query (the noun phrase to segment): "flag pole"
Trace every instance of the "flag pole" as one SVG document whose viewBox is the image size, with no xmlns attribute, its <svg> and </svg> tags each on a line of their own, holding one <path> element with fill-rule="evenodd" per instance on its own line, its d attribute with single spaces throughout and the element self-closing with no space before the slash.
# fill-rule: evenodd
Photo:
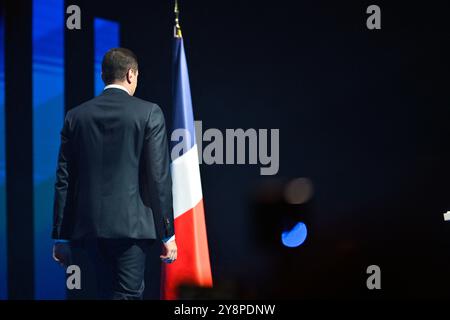
<svg viewBox="0 0 450 320">
<path fill-rule="evenodd" d="M 175 0 L 175 4 L 174 8 L 175 18 L 174 35 L 174 37 L 178 38 L 182 38 L 181 28 L 179 24 L 179 12 L 178 0 Z"/>
</svg>

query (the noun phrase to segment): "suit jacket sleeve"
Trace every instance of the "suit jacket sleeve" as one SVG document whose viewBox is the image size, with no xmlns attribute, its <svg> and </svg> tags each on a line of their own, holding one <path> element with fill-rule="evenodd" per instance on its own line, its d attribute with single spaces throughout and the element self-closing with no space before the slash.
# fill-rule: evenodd
<svg viewBox="0 0 450 320">
<path fill-rule="evenodd" d="M 172 183 L 170 171 L 170 163 L 167 134 L 164 117 L 163 113 L 158 105 L 153 105 L 149 118 L 147 121 L 144 143 L 144 158 L 147 182 L 149 186 L 150 199 L 152 208 L 159 237 L 162 239 L 168 238 L 174 235 L 174 225 L 172 195 Z"/>
<path fill-rule="evenodd" d="M 69 166 L 71 155 L 71 141 L 69 123 L 69 112 L 66 116 L 63 127 L 61 131 L 61 140 L 57 163 L 54 202 L 53 222 L 52 239 L 63 239 L 62 228 L 63 220 L 68 198 L 69 178 Z"/>
</svg>

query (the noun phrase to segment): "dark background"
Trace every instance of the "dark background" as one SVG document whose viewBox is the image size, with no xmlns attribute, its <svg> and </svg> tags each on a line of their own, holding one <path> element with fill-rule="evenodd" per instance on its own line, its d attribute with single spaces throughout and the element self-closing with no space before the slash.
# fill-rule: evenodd
<svg viewBox="0 0 450 320">
<path fill-rule="evenodd" d="M 410 1 L 384 2 L 345 2 L 317 0 L 313 1 L 181 1 L 181 23 L 188 62 L 195 119 L 203 121 L 203 128 L 280 128 L 280 178 L 308 177 L 314 184 L 314 208 L 307 217 L 311 232 L 305 244 L 296 249 L 286 250 L 281 247 L 265 247 L 254 234 L 263 222 L 252 210 L 251 197 L 258 185 L 274 178 L 259 176 L 259 166 L 241 165 L 202 165 L 201 170 L 212 270 L 218 295 L 229 293 L 234 297 L 331 298 L 391 297 L 450 297 L 450 240 L 449 227 L 441 215 L 450 208 L 448 181 L 450 177 L 448 143 L 449 133 L 449 116 L 448 5 L 438 1 L 416 4 Z M 171 1 L 71 1 L 67 4 L 78 4 L 82 11 L 82 31 L 66 31 L 66 104 L 68 109 L 93 96 L 92 59 L 90 16 L 97 16 L 120 22 L 122 46 L 132 49 L 140 59 L 140 72 L 137 96 L 158 103 L 164 110 L 169 124 L 171 117 L 171 48 L 173 21 L 173 5 Z M 369 292 L 366 287 L 366 267 L 372 264 L 380 265 L 382 273 L 382 291 Z M 382 14 L 382 30 L 366 29 L 366 7 L 371 4 L 380 5 Z M 159 264 L 155 247 L 155 259 L 150 261 L 147 298 L 157 298 Z"/>
</svg>

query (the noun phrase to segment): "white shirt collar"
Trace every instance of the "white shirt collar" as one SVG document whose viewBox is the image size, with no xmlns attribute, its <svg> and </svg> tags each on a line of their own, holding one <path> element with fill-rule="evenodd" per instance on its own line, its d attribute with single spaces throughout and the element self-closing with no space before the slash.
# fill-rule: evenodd
<svg viewBox="0 0 450 320">
<path fill-rule="evenodd" d="M 124 86 L 116 84 L 112 84 L 105 86 L 104 89 L 105 90 L 112 88 L 120 89 L 125 91 L 126 92 L 130 95 L 129 91 Z"/>
</svg>

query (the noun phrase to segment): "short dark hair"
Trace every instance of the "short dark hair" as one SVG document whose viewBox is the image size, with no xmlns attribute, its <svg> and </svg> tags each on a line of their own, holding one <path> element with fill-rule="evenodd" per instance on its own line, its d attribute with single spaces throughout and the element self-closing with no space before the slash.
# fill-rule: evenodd
<svg viewBox="0 0 450 320">
<path fill-rule="evenodd" d="M 113 83 L 115 81 L 124 81 L 127 73 L 129 69 L 137 71 L 138 69 L 138 63 L 136 55 L 130 50 L 125 48 L 112 48 L 104 55 L 102 63 L 102 79 L 106 85 Z"/>
</svg>

